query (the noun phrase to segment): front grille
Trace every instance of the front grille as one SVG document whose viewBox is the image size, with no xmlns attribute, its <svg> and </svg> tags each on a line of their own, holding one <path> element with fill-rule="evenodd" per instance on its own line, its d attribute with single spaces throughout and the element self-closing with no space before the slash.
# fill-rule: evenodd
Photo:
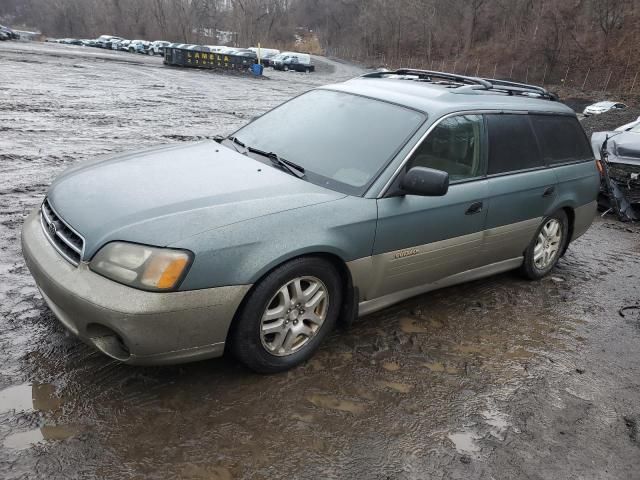
<svg viewBox="0 0 640 480">
<path fill-rule="evenodd" d="M 612 180 L 614 180 L 627 200 L 631 203 L 640 203 L 640 166 L 617 163 L 611 163 L 609 166 L 609 174 Z"/>
<path fill-rule="evenodd" d="M 74 265 L 78 266 L 82 258 L 84 246 L 84 239 L 67 224 L 61 218 L 53 209 L 46 198 L 41 207 L 40 214 L 41 224 L 45 235 L 56 250 L 68 261 Z"/>
</svg>

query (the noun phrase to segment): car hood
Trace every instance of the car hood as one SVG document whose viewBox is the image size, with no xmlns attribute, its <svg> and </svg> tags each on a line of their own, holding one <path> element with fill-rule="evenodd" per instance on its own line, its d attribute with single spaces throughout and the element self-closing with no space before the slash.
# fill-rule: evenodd
<svg viewBox="0 0 640 480">
<path fill-rule="evenodd" d="M 85 238 L 85 259 L 91 258 L 98 248 L 109 241 L 122 240 L 161 246 L 169 245 L 187 237 L 242 221 L 275 213 L 339 199 L 345 195 L 314 185 L 214 142 L 209 141 L 155 148 L 82 163 L 68 170 L 55 180 L 48 193 L 48 199 L 59 216 Z"/>
<path fill-rule="evenodd" d="M 640 167 L 640 133 L 630 132 L 608 131 L 610 132 L 597 132 L 593 133 L 591 140 L 593 150 L 597 159 L 601 159 L 601 148 L 608 136 L 607 149 L 609 162 L 622 163 Z"/>
</svg>

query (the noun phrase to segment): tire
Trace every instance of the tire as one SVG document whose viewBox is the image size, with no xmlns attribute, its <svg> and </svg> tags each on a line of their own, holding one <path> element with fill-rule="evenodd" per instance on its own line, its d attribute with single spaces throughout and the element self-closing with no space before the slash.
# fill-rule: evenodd
<svg viewBox="0 0 640 480">
<path fill-rule="evenodd" d="M 524 262 L 521 268 L 521 273 L 527 278 L 533 280 L 537 280 L 542 278 L 548 274 L 554 267 L 563 253 L 568 239 L 568 219 L 566 213 L 561 210 L 549 216 L 544 219 L 527 249 L 524 256 Z M 557 229 L 552 228 L 557 225 Z M 559 237 L 553 232 L 557 232 Z"/>
<path fill-rule="evenodd" d="M 331 263 L 316 257 L 305 257 L 292 260 L 278 267 L 261 280 L 250 292 L 232 326 L 229 337 L 230 351 L 238 360 L 249 368 L 259 373 L 276 373 L 291 369 L 309 359 L 317 349 L 323 340 L 334 327 L 340 312 L 342 300 L 342 288 L 340 274 Z M 298 297 L 303 299 L 296 301 L 296 286 L 303 295 Z"/>
<path fill-rule="evenodd" d="M 286 64 L 283 68 L 284 71 L 289 71 L 289 66 L 287 65 Z"/>
<path fill-rule="evenodd" d="M 305 68 L 305 73 L 309 73 L 311 72 L 310 68 L 306 67 L 308 68 Z"/>
<path fill-rule="evenodd" d="M 155 54 L 154 50 L 150 48 L 148 51 L 148 55 L 152 56 L 156 55 Z"/>
</svg>

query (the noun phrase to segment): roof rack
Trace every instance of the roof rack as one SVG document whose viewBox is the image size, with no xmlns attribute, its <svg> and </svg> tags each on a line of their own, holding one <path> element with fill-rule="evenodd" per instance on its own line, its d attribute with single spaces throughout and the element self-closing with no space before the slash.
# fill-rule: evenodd
<svg viewBox="0 0 640 480">
<path fill-rule="evenodd" d="M 401 76 L 413 76 L 417 77 L 422 81 L 437 83 L 447 82 L 455 84 L 458 87 L 455 93 L 464 93 L 470 91 L 482 90 L 503 93 L 509 95 L 532 96 L 555 101 L 559 100 L 557 96 L 542 87 L 523 83 L 502 80 L 468 76 L 443 72 L 417 69 L 398 69 L 396 70 L 383 70 L 362 75 L 362 77 L 369 78 L 381 78 L 392 75 Z"/>
</svg>

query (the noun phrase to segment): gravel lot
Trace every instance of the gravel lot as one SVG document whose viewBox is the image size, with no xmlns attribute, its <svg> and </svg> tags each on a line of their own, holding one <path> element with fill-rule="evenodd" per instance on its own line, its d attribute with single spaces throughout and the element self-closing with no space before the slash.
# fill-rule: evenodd
<svg viewBox="0 0 640 480">
<path fill-rule="evenodd" d="M 356 322 L 348 332 L 336 331 L 311 362 L 287 374 L 258 377 L 227 359 L 163 368 L 141 368 L 119 365 L 68 336 L 44 304 L 20 256 L 19 232 L 24 216 L 40 202 L 50 181 L 68 165 L 97 155 L 161 143 L 186 141 L 223 134 L 282 101 L 316 86 L 359 75 L 359 68 L 320 59 L 317 75 L 267 71 L 269 80 L 164 67 L 160 59 L 69 46 L 2 42 L 0 46 L 0 462 L 0 479 L 52 478 L 319 479 L 640 479 L 640 309 L 620 309 L 640 304 L 640 227 L 598 218 L 588 233 L 573 245 L 550 278 L 530 283 L 511 273 L 423 295 Z"/>
</svg>

